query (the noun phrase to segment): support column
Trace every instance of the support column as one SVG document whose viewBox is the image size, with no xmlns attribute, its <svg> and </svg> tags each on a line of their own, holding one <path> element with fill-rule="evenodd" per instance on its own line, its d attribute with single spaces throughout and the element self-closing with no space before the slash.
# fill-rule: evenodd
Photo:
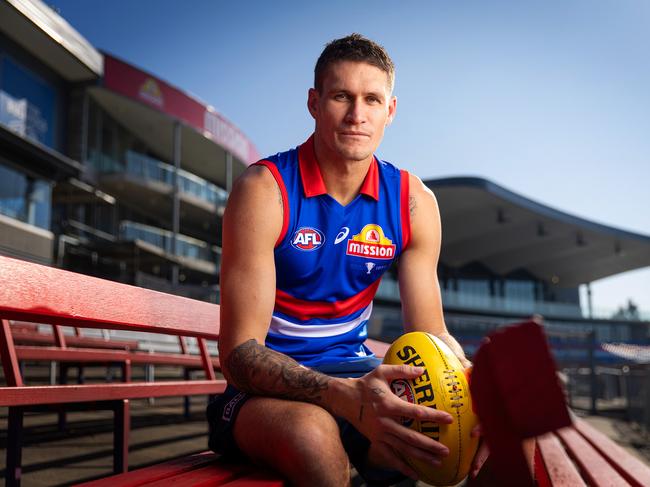
<svg viewBox="0 0 650 487">
<path fill-rule="evenodd" d="M 229 194 L 232 188 L 233 178 L 233 169 L 232 171 L 233 159 L 232 155 L 228 150 L 226 153 L 226 189 Z"/>
<path fill-rule="evenodd" d="M 597 343 L 595 327 L 593 328 L 588 335 L 588 344 L 590 375 L 590 415 L 596 415 L 597 413 L 598 380 L 596 372 L 596 359 L 595 355 Z"/>
<path fill-rule="evenodd" d="M 80 153 L 81 163 L 85 165 L 88 158 L 88 137 L 89 115 L 89 97 L 88 92 L 86 87 L 84 91 L 82 109 L 82 125 L 81 142 Z"/>
<path fill-rule="evenodd" d="M 175 121 L 174 125 L 173 142 L 174 166 L 172 182 L 173 182 L 173 203 L 172 226 L 172 233 L 171 252 L 175 257 L 178 249 L 177 243 L 180 224 L 180 208 L 179 185 L 179 179 L 178 175 L 181 163 L 181 145 L 182 141 L 181 132 L 181 125 L 179 121 Z M 179 281 L 179 265 L 175 262 L 172 267 L 172 288 L 177 288 Z"/>
<path fill-rule="evenodd" d="M 593 319 L 593 308 L 592 297 L 591 284 L 590 282 L 586 284 L 587 290 L 588 311 L 588 315 L 589 319 Z"/>
</svg>

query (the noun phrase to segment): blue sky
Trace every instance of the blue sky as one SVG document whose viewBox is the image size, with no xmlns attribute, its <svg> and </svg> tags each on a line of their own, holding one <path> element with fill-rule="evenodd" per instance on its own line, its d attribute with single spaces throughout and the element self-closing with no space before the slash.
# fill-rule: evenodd
<svg viewBox="0 0 650 487">
<path fill-rule="evenodd" d="M 397 117 L 380 148 L 379 155 L 425 178 L 464 175 L 482 176 L 537 201 L 572 214 L 650 236 L 650 65 L 647 48 L 650 44 L 650 3 L 643 0 L 607 1 L 406 1 L 254 2 L 143 0 L 136 1 L 58 0 L 47 2 L 97 47 L 137 65 L 208 102 L 235 123 L 253 140 L 262 155 L 284 150 L 305 140 L 314 126 L 305 106 L 307 89 L 311 86 L 314 62 L 327 41 L 357 31 L 386 46 L 396 65 Z M 630 298 L 650 313 L 650 267 L 593 283 L 592 288 L 596 307 L 616 308 Z"/>
</svg>

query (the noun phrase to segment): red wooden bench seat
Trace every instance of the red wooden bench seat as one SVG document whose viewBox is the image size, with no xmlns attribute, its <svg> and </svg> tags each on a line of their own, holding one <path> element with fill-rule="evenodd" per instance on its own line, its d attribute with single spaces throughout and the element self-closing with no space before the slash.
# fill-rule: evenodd
<svg viewBox="0 0 650 487">
<path fill-rule="evenodd" d="M 258 467 L 236 463 L 228 463 L 212 452 L 198 453 L 148 467 L 94 481 L 79 484 L 75 487 L 113 487 L 117 485 L 121 487 L 158 486 L 194 486 L 199 485 L 244 487 L 248 486 L 281 487 L 285 485 L 283 481 L 278 479 L 276 474 L 262 470 Z"/>
<path fill-rule="evenodd" d="M 650 467 L 634 456 L 582 419 L 575 418 L 572 426 L 545 435 L 537 440 L 540 460 L 536 465 L 536 473 L 540 486 L 612 486 L 624 486 L 645 487 L 650 486 Z"/>
</svg>

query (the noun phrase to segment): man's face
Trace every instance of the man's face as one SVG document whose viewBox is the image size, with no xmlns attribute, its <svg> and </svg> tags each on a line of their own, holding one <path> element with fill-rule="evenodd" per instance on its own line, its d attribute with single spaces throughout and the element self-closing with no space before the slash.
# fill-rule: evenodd
<svg viewBox="0 0 650 487">
<path fill-rule="evenodd" d="M 348 161 L 362 161 L 368 159 L 376 149 L 382 140 L 385 128 L 394 118 L 396 107 L 396 98 L 391 95 L 387 73 L 372 65 L 364 62 L 342 61 L 329 65 L 325 72 L 321 91 L 309 89 L 308 108 L 316 123 L 315 133 L 319 151 L 324 151 L 325 156 Z"/>
</svg>

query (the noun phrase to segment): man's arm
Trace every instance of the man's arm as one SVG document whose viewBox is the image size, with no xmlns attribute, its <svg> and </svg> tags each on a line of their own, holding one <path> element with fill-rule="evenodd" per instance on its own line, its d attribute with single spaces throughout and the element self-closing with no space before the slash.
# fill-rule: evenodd
<svg viewBox="0 0 650 487">
<path fill-rule="evenodd" d="M 223 221 L 223 248 L 221 274 L 221 320 L 219 347 L 224 376 L 240 390 L 258 395 L 265 395 L 296 400 L 317 401 L 327 386 L 327 377 L 303 367 L 288 357 L 268 349 L 264 345 L 265 338 L 271 319 L 275 296 L 275 280 L 274 247 L 282 228 L 283 214 L 282 196 L 272 174 L 265 167 L 253 166 L 237 181 L 229 198 Z"/>
<path fill-rule="evenodd" d="M 444 320 L 440 288 L 437 273 L 437 268 L 441 244 L 441 227 L 439 211 L 435 196 L 422 182 L 418 177 L 410 175 L 410 185 L 409 205 L 411 229 L 411 240 L 407 248 L 401 255 L 398 268 L 400 292 L 405 331 L 426 331 L 441 338 L 459 358 L 464 367 L 471 365 L 457 341 L 449 334 Z"/>
</svg>

